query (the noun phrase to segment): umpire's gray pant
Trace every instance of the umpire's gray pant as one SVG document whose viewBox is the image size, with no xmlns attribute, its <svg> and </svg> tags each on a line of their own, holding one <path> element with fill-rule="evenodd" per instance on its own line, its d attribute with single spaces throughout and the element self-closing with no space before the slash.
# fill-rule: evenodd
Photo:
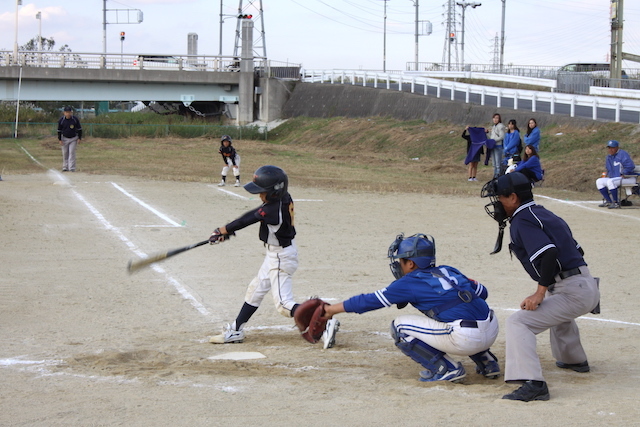
<svg viewBox="0 0 640 427">
<path fill-rule="evenodd" d="M 71 171 L 75 171 L 76 167 L 76 148 L 78 139 L 78 135 L 72 138 L 68 138 L 62 135 L 61 140 L 63 144 L 61 148 L 62 148 L 63 161 L 62 169 L 70 170 Z"/>
<path fill-rule="evenodd" d="M 550 328 L 550 340 L 553 357 L 558 361 L 571 364 L 580 363 L 587 361 L 587 357 L 581 344 L 578 328 L 574 319 L 593 310 L 599 301 L 600 295 L 595 279 L 590 275 L 588 267 L 580 267 L 581 274 L 569 277 L 556 283 L 551 294 L 548 291 L 545 298 L 536 310 L 521 310 L 508 317 L 506 323 L 506 356 L 505 381 L 539 380 L 544 381 L 539 358 L 536 351 L 536 335 Z"/>
</svg>

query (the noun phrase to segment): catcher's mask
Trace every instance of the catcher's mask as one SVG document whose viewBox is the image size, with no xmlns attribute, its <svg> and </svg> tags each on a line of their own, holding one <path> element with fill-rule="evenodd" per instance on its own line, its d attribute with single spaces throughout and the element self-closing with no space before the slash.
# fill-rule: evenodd
<svg viewBox="0 0 640 427">
<path fill-rule="evenodd" d="M 398 259 L 410 259 L 421 269 L 435 266 L 436 259 L 435 256 L 436 252 L 435 241 L 432 236 L 423 234 L 415 234 L 405 239 L 403 232 L 397 236 L 395 240 L 390 246 L 388 252 L 388 256 L 390 260 L 390 268 L 393 275 L 396 279 L 400 279 L 404 274 L 399 263 Z"/>
<path fill-rule="evenodd" d="M 223 135 L 221 138 L 221 143 L 223 143 L 225 141 L 229 141 L 230 145 L 232 144 L 232 138 L 228 135 Z"/>
<path fill-rule="evenodd" d="M 485 205 L 485 210 L 488 215 L 498 222 L 499 226 L 499 234 L 492 254 L 499 252 L 502 246 L 502 240 L 506 223 L 509 218 L 502 204 L 497 197 L 502 196 L 508 196 L 515 193 L 522 203 L 526 202 L 533 199 L 532 188 L 531 181 L 523 174 L 519 172 L 514 172 L 493 179 L 485 184 L 481 191 L 481 197 L 490 197 L 491 203 Z"/>
</svg>

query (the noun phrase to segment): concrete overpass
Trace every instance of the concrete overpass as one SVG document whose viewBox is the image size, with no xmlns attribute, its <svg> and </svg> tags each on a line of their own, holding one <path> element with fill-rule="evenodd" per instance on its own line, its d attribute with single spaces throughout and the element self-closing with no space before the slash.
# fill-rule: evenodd
<svg viewBox="0 0 640 427">
<path fill-rule="evenodd" d="M 69 102 L 88 101 L 156 101 L 182 104 L 193 108 L 218 108 L 239 125 L 250 123 L 257 119 L 269 121 L 279 118 L 281 105 L 288 89 L 277 76 L 284 71 L 298 70 L 294 78 L 299 79 L 299 67 L 274 66 L 263 58 L 254 58 L 252 44 L 253 21 L 247 20 L 243 22 L 243 45 L 241 58 L 215 56 L 132 55 L 58 52 L 21 52 L 16 59 L 10 52 L 0 52 L 0 101 L 58 101 Z"/>
</svg>

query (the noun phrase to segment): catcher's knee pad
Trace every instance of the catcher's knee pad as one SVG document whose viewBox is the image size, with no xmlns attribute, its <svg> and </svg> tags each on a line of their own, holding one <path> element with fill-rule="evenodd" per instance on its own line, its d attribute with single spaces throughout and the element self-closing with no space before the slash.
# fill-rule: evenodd
<svg viewBox="0 0 640 427">
<path fill-rule="evenodd" d="M 450 369 L 444 356 L 445 353 L 432 347 L 420 340 L 413 337 L 409 342 L 405 339 L 410 336 L 398 331 L 393 320 L 391 326 L 391 333 L 396 345 L 402 352 L 427 369 L 434 373 L 445 372 Z"/>
<path fill-rule="evenodd" d="M 227 176 L 229 170 L 229 166 L 224 166 L 226 167 L 223 167 L 221 174 L 223 176 Z"/>
</svg>

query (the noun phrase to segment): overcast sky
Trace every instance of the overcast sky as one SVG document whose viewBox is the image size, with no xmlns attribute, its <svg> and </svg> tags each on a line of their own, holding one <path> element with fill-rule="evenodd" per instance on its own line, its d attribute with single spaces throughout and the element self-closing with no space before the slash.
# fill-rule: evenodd
<svg viewBox="0 0 640 427">
<path fill-rule="evenodd" d="M 265 41 L 268 59 L 302 64 L 307 69 L 347 68 L 352 69 L 382 69 L 384 44 L 384 6 L 387 5 L 386 36 L 386 69 L 402 70 L 415 61 L 415 2 L 419 1 L 419 20 L 432 22 L 432 35 L 419 36 L 419 62 L 448 62 L 448 57 L 443 55 L 446 33 L 444 0 L 263 0 Z M 558 66 L 573 62 L 607 62 L 610 50 L 610 0 L 506 0 L 505 50 L 504 64 Z M 115 12 L 108 12 L 107 49 L 108 53 L 120 53 L 119 32 L 126 31 L 126 38 L 122 47 L 124 53 L 187 54 L 187 33 L 198 33 L 198 53 L 202 55 L 217 55 L 219 51 L 220 0 L 107 0 L 107 9 L 140 9 L 144 15 L 143 23 L 129 25 L 116 22 Z M 56 40 L 56 50 L 65 43 L 75 52 L 103 52 L 103 0 L 23 0 L 19 7 L 18 45 L 38 36 L 37 12 L 42 11 L 42 36 Z M 494 61 L 501 31 L 502 0 L 474 0 L 483 4 L 478 8 L 465 8 L 465 63 L 490 64 Z M 625 0 L 624 21 L 624 51 L 640 55 L 640 0 Z M 16 0 L 3 0 L 0 4 L 0 50 L 13 50 L 15 35 Z M 223 26 L 223 55 L 233 55 L 238 0 L 223 0 L 223 14 L 228 15 Z M 640 63 L 624 62 L 624 68 L 640 68 Z M 457 19 L 460 24 L 462 7 L 456 6 Z M 259 1 L 245 1 L 243 5 L 260 5 Z M 458 61 L 463 51 L 458 45 Z M 256 29 L 261 30 L 260 22 L 255 23 Z M 455 64 L 455 48 L 451 60 Z"/>
</svg>

